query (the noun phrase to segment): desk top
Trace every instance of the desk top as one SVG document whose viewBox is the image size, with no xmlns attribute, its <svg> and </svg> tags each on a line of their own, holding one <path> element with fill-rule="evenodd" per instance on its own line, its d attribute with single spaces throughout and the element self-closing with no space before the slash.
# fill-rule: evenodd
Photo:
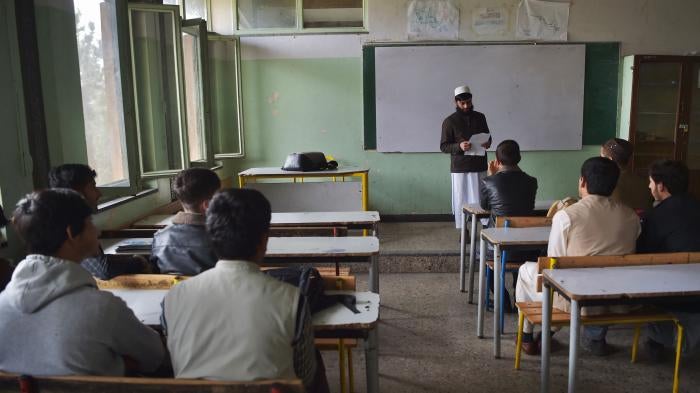
<svg viewBox="0 0 700 393">
<path fill-rule="evenodd" d="M 279 167 L 268 167 L 250 168 L 237 174 L 242 177 L 250 176 L 257 177 L 262 177 L 266 176 L 275 177 L 329 177 L 345 175 L 349 175 L 357 173 L 369 172 L 369 168 L 365 167 L 349 166 L 344 166 L 333 170 L 313 171 L 289 171 L 283 170 Z"/>
<path fill-rule="evenodd" d="M 481 230 L 481 236 L 493 244 L 497 244 L 501 246 L 534 245 L 547 245 L 548 243 L 551 227 L 545 227 L 511 228 L 489 228 Z"/>
<path fill-rule="evenodd" d="M 700 264 L 674 264 L 667 265 L 631 266 L 595 268 L 557 269 L 551 270 L 546 268 L 543 272 L 544 280 L 573 300 L 628 299 L 634 299 L 700 295 Z"/>
<path fill-rule="evenodd" d="M 491 212 L 488 210 L 482 209 L 479 204 L 472 203 L 468 203 L 463 205 L 463 212 L 469 214 L 474 214 L 480 216 L 488 216 Z M 550 207 L 553 204 L 554 200 L 545 200 L 541 201 L 535 201 L 534 211 L 547 211 Z"/>
<path fill-rule="evenodd" d="M 356 297 L 356 304 L 359 314 L 354 313 L 341 304 L 337 304 L 314 315 L 312 319 L 315 330 L 336 330 L 340 329 L 351 330 L 371 329 L 375 326 L 379 318 L 379 312 L 380 298 L 378 294 L 370 292 L 336 291 L 327 291 L 328 294 L 350 294 Z M 161 307 L 161 302 L 168 290 L 162 289 L 111 289 L 107 291 L 123 299 L 139 320 L 146 325 L 160 325 Z"/>
<path fill-rule="evenodd" d="M 366 257 L 379 254 L 379 240 L 374 236 L 360 237 L 269 237 L 266 257 L 280 258 L 289 257 Z M 117 254 L 116 248 L 126 242 L 135 242 L 152 243 L 152 238 L 137 238 L 129 239 L 114 238 L 110 239 L 99 239 L 105 254 Z M 124 252 L 128 254 L 150 255 L 150 249 Z"/>
<path fill-rule="evenodd" d="M 302 212 L 272 213 L 271 218 L 271 226 L 279 227 L 316 226 L 336 226 L 359 225 L 371 225 L 380 221 L 379 213 L 375 211 L 348 211 L 346 212 Z M 138 221 L 133 224 L 133 228 L 159 228 L 169 226 L 172 222 L 173 214 L 165 214 L 163 215 L 152 215 Z"/>
</svg>

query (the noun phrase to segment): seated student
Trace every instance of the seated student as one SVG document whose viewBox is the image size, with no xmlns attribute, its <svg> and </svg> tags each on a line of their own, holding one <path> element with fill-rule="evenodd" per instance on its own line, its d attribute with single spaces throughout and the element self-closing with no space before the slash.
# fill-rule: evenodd
<svg viewBox="0 0 700 393">
<path fill-rule="evenodd" d="M 39 191 L 29 195 L 19 202 L 13 216 L 14 227 L 27 246 L 29 255 L 17 265 L 10 283 L 0 295 L 0 371 L 36 375 L 95 375 L 122 376 L 125 372 L 125 356 L 136 362 L 139 371 L 148 372 L 156 370 L 166 356 L 159 334 L 141 323 L 123 301 L 110 293 L 98 290 L 94 278 L 79 264 L 83 259 L 97 252 L 99 231 L 91 221 L 92 209 L 77 192 L 65 189 Z"/>
<path fill-rule="evenodd" d="M 637 253 L 694 252 L 700 251 L 700 202 L 688 194 L 689 172 L 686 165 L 679 161 L 662 160 L 652 163 L 649 169 L 649 188 L 654 199 L 659 203 L 645 213 L 642 218 L 642 230 L 637 242 Z M 700 308 L 696 305 L 676 305 L 668 308 L 680 321 L 685 330 L 684 341 L 684 352 L 692 352 L 700 343 Z M 649 327 L 649 336 L 646 343 L 646 347 L 654 361 L 660 361 L 663 355 L 664 346 L 673 347 L 674 343 L 675 327 L 670 323 L 652 323 Z"/>
<path fill-rule="evenodd" d="M 651 199 L 646 191 L 647 187 L 644 179 L 638 176 L 629 169 L 629 164 L 632 157 L 633 147 L 631 143 L 623 139 L 618 138 L 614 138 L 605 142 L 601 147 L 601 156 L 610 159 L 616 163 L 620 169 L 620 176 L 616 187 L 612 195 L 612 199 L 629 207 L 636 211 L 642 211 L 651 207 Z"/>
<path fill-rule="evenodd" d="M 97 173 L 87 165 L 81 164 L 66 164 L 53 168 L 49 173 L 49 188 L 68 188 L 80 193 L 93 211 L 96 212 L 101 193 L 97 187 L 95 180 Z M 82 266 L 94 276 L 105 281 L 119 275 L 127 274 L 148 273 L 152 271 L 147 259 L 141 256 L 119 255 L 106 255 L 99 246 L 95 255 L 89 255 L 81 262 Z"/>
<path fill-rule="evenodd" d="M 192 276 L 213 267 L 217 263 L 217 258 L 212 248 L 210 239 L 206 231 L 204 214 L 214 193 L 221 187 L 221 183 L 215 172 L 204 168 L 190 168 L 179 173 L 173 183 L 173 191 L 176 197 L 181 203 L 184 211 L 176 213 L 171 225 L 157 232 L 154 236 L 152 247 L 151 261 L 158 266 L 161 273 L 171 273 Z"/>
<path fill-rule="evenodd" d="M 300 290 L 261 272 L 258 265 L 266 254 L 271 212 L 270 205 L 266 198 L 256 190 L 244 189 L 229 189 L 216 194 L 211 201 L 207 213 L 207 231 L 211 236 L 213 248 L 219 259 L 215 267 L 176 285 L 166 295 L 163 302 L 163 327 L 167 334 L 167 345 L 171 355 L 174 373 L 177 378 L 199 378 L 221 380 L 249 381 L 259 379 L 300 378 L 309 392 L 327 392 L 328 388 L 322 359 L 314 347 L 311 321 L 308 314 L 300 315 Z M 296 329 L 303 329 L 301 340 L 293 345 Z"/>
<path fill-rule="evenodd" d="M 537 188 L 537 179 L 525 173 L 518 167 L 521 157 L 518 143 L 513 140 L 504 140 L 496 147 L 496 159 L 488 163 L 488 177 L 483 179 L 480 189 L 480 204 L 483 209 L 492 211 L 488 226 L 492 228 L 495 224 L 495 217 L 504 216 L 529 216 L 533 214 Z M 539 255 L 537 251 L 511 251 L 506 254 L 509 261 L 520 261 L 531 260 Z M 504 302 L 507 313 L 513 311 L 511 306 L 510 297 L 506 290 Z"/>
<path fill-rule="evenodd" d="M 480 203 L 482 208 L 491 211 L 491 219 L 490 226 L 494 225 L 494 216 L 525 216 L 532 215 L 537 189 L 537 179 L 525 173 L 518 167 L 521 157 L 518 143 L 513 140 L 505 140 L 496 147 L 496 159 L 488 163 L 488 176 L 482 180 L 482 187 L 480 187 Z"/>
<path fill-rule="evenodd" d="M 586 159 L 582 166 L 578 185 L 580 201 L 554 214 L 549 240 L 547 255 L 551 257 L 565 256 L 618 255 L 633 253 L 640 228 L 638 217 L 630 208 L 615 201 L 610 197 L 617 183 L 619 172 L 617 165 L 610 160 L 600 157 Z M 542 293 L 537 291 L 537 280 L 538 270 L 536 262 L 528 262 L 520 267 L 516 291 L 516 302 L 541 301 Z M 607 331 L 606 327 L 596 326 L 585 326 L 584 331 L 584 347 L 597 355 L 606 355 L 609 351 L 605 339 Z M 538 343 L 533 340 L 533 326 L 525 320 L 523 344 L 523 350 L 530 355 L 539 353 Z M 569 311 L 569 302 L 559 296 L 555 296 L 554 307 Z"/>
</svg>

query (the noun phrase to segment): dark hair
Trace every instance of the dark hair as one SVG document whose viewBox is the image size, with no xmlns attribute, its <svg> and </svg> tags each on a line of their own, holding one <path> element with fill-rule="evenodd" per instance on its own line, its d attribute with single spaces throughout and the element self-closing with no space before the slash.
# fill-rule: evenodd
<svg viewBox="0 0 700 393">
<path fill-rule="evenodd" d="M 620 169 L 613 161 L 603 157 L 593 157 L 586 160 L 581 167 L 581 176 L 586 182 L 586 190 L 590 194 L 605 196 L 610 196 L 613 192 L 617 184 L 620 173 Z"/>
<path fill-rule="evenodd" d="M 261 240 L 269 231 L 271 215 L 271 209 L 269 201 L 259 191 L 251 189 L 229 189 L 218 193 L 212 198 L 206 213 L 206 223 L 207 231 L 211 239 L 215 254 L 221 259 L 237 259 L 250 260 L 255 256 L 257 247 Z"/>
<path fill-rule="evenodd" d="M 97 174 L 95 170 L 84 164 L 64 164 L 51 169 L 48 175 L 50 188 L 69 188 L 75 190 L 81 190 L 93 180 L 96 178 Z"/>
<path fill-rule="evenodd" d="M 465 101 L 473 98 L 471 93 L 462 93 L 456 96 L 455 97 L 455 101 L 461 100 L 459 101 Z"/>
<path fill-rule="evenodd" d="M 84 229 L 85 219 L 91 216 L 92 210 L 85 200 L 78 192 L 63 188 L 58 188 L 31 193 L 19 201 L 14 211 L 12 220 L 14 228 L 27 245 L 28 252 L 46 255 L 53 255 L 68 238 L 66 229 L 70 228 L 73 236 L 79 235 Z"/>
<path fill-rule="evenodd" d="M 659 160 L 652 163 L 649 168 L 649 177 L 656 183 L 662 183 L 671 195 L 683 194 L 687 192 L 689 183 L 689 171 L 687 165 L 681 161 L 665 160 Z"/>
<path fill-rule="evenodd" d="M 613 160 L 620 168 L 625 168 L 628 164 L 632 156 L 633 152 L 633 148 L 632 144 L 628 141 L 623 139 L 617 138 L 612 138 L 604 143 L 602 146 L 605 152 L 606 156 Z"/>
<path fill-rule="evenodd" d="M 498 144 L 496 151 L 496 156 L 497 160 L 507 166 L 512 166 L 516 165 L 520 162 L 521 158 L 519 145 L 516 141 L 512 140 L 505 140 Z"/>
<path fill-rule="evenodd" d="M 191 168 L 181 171 L 174 179 L 172 188 L 176 197 L 181 203 L 190 207 L 195 205 L 203 201 L 211 199 L 214 194 L 218 191 L 221 186 L 220 180 L 214 171 L 204 168 Z"/>
</svg>

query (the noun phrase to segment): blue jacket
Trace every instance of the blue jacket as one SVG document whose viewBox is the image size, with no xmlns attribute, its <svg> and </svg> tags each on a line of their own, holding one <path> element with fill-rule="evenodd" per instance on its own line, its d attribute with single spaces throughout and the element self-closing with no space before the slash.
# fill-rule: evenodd
<svg viewBox="0 0 700 393">
<path fill-rule="evenodd" d="M 152 246 L 151 259 L 158 267 L 161 273 L 169 273 L 190 276 L 196 275 L 215 266 L 218 259 L 213 251 L 210 239 L 205 227 L 205 216 L 201 214 L 180 212 L 173 218 L 173 224 L 155 233 Z"/>
</svg>

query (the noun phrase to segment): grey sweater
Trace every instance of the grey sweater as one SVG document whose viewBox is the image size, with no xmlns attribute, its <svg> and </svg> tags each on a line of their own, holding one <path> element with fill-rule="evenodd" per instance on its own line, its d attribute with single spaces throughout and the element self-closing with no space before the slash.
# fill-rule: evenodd
<svg viewBox="0 0 700 393">
<path fill-rule="evenodd" d="M 141 371 L 154 371 L 164 359 L 164 348 L 157 333 L 141 323 L 123 301 L 110 293 L 98 290 L 92 276 L 77 263 L 48 256 L 32 254 L 26 257 L 17 267 L 5 291 L 0 294 L 0 371 L 37 375 L 103 375 L 116 376 L 123 375 L 125 370 L 123 356 L 128 356 L 136 361 Z"/>
</svg>

